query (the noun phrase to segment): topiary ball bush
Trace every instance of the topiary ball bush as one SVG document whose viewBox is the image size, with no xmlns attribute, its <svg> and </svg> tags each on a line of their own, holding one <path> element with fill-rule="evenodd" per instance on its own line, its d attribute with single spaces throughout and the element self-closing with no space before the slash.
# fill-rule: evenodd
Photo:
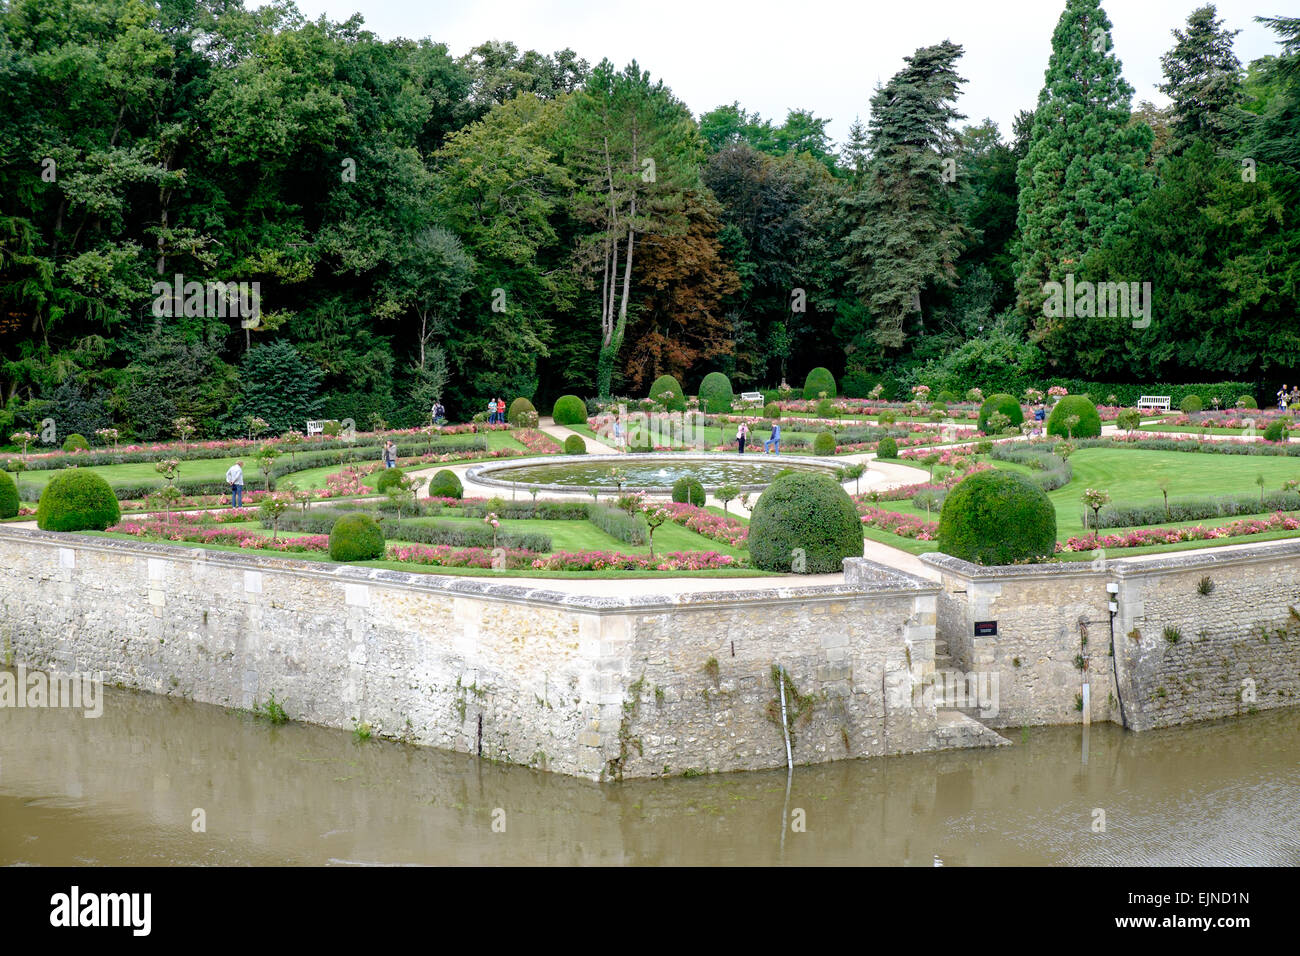
<svg viewBox="0 0 1300 956">
<path fill-rule="evenodd" d="M 700 404 L 704 411 L 711 414 L 724 414 L 731 411 L 734 398 L 733 388 L 729 379 L 723 372 L 712 372 L 704 377 L 699 388 L 699 394 Z"/>
<path fill-rule="evenodd" d="M 1087 438 L 1100 436 L 1102 427 L 1100 416 L 1094 404 L 1086 397 L 1079 395 L 1065 395 L 1055 404 L 1048 418 L 1046 430 L 1048 434 L 1062 437 Z M 1080 422 L 1070 430 L 1066 420 L 1072 416 L 1078 416 Z"/>
<path fill-rule="evenodd" d="M 385 553 L 383 532 L 373 518 L 366 514 L 357 512 L 340 516 L 332 526 L 329 536 L 329 556 L 336 561 L 361 561 L 382 559 Z"/>
<path fill-rule="evenodd" d="M 1252 395 L 1241 395 L 1236 402 L 1236 407 L 1244 409 L 1254 409 L 1258 408 L 1257 402 Z"/>
<path fill-rule="evenodd" d="M 52 478 L 40 495 L 37 510 L 37 523 L 40 530 L 61 531 L 103 530 L 119 521 L 121 514 L 119 504 L 113 491 L 106 480 L 94 472 L 78 468 L 69 468 L 61 471 Z"/>
<path fill-rule="evenodd" d="M 688 477 L 683 477 L 674 482 L 672 489 L 672 500 L 677 503 L 687 503 L 701 507 L 704 506 L 706 494 L 702 483 L 696 479 Z"/>
<path fill-rule="evenodd" d="M 1279 420 L 1274 420 L 1267 425 L 1263 432 L 1262 436 L 1266 441 L 1279 442 L 1288 441 L 1288 427 L 1286 422 Z"/>
<path fill-rule="evenodd" d="M 1056 539 L 1056 511 L 1045 491 L 1021 475 L 1007 471 L 994 469 L 975 473 L 962 480 L 949 493 L 944 502 L 938 525 L 938 548 L 940 552 L 982 565 L 1002 565 L 1053 553 Z"/>
<path fill-rule="evenodd" d="M 0 519 L 9 518 L 17 516 L 20 507 L 19 494 L 16 483 L 7 472 L 0 471 Z"/>
<path fill-rule="evenodd" d="M 1001 413 L 1009 419 L 1011 427 L 1017 427 L 1024 422 L 1023 411 L 1018 400 L 1014 396 L 1004 393 L 996 393 L 985 400 L 981 406 L 978 418 L 978 429 L 985 434 L 991 434 L 987 420 L 996 413 Z"/>
<path fill-rule="evenodd" d="M 518 397 L 512 401 L 508 409 L 507 420 L 514 428 L 531 428 L 536 427 L 538 420 L 538 413 L 535 407 L 529 399 L 522 397 Z"/>
<path fill-rule="evenodd" d="M 821 431 L 815 436 L 813 444 L 813 451 L 815 455 L 822 456 L 833 456 L 836 448 L 836 441 L 834 435 L 829 431 Z"/>
<path fill-rule="evenodd" d="M 397 467 L 380 469 L 375 485 L 375 490 L 381 493 L 386 493 L 392 488 L 397 486 L 404 476 L 403 470 Z"/>
<path fill-rule="evenodd" d="M 891 437 L 885 437 L 880 440 L 877 446 L 877 458 L 882 459 L 898 459 L 898 448 L 896 440 Z"/>
<path fill-rule="evenodd" d="M 655 402 L 664 405 L 669 411 L 684 411 L 686 407 L 685 398 L 681 385 L 673 375 L 660 375 L 652 385 L 648 397 Z M 670 393 L 666 397 L 664 393 Z"/>
<path fill-rule="evenodd" d="M 748 541 L 752 566 L 763 570 L 808 573 L 832 573 L 841 571 L 844 558 L 863 556 L 863 531 L 860 517 L 849 494 L 829 476 L 804 472 L 792 472 L 775 479 L 761 495 L 751 516 Z"/>
<path fill-rule="evenodd" d="M 1181 411 L 1185 414 L 1194 414 L 1202 411 L 1204 406 L 1202 401 L 1198 394 L 1189 394 L 1182 399 L 1179 406 Z"/>
<path fill-rule="evenodd" d="M 806 377 L 803 392 L 804 400 L 815 400 L 820 398 L 823 391 L 826 398 L 837 398 L 835 378 L 829 370 L 823 367 L 818 367 L 811 370 Z"/>
<path fill-rule="evenodd" d="M 89 443 L 85 437 L 76 433 L 74 433 L 67 436 L 62 446 L 62 450 L 66 452 L 83 451 L 89 450 Z"/>
<path fill-rule="evenodd" d="M 428 486 L 428 496 L 436 498 L 452 498 L 459 499 L 463 497 L 463 484 L 457 475 L 449 470 L 444 469 L 435 473 Z"/>
<path fill-rule="evenodd" d="M 565 439 L 563 449 L 565 454 L 572 455 L 579 455 L 586 454 L 587 450 L 585 441 L 582 436 L 575 434 L 569 436 Z"/>
<path fill-rule="evenodd" d="M 585 424 L 588 420 L 588 413 L 586 405 L 579 397 L 572 395 L 565 395 L 557 399 L 553 407 L 552 417 L 556 425 L 564 425 Z"/>
<path fill-rule="evenodd" d="M 775 420 L 781 419 L 781 409 L 779 403 L 774 401 L 766 404 L 763 413 L 765 418 Z"/>
</svg>

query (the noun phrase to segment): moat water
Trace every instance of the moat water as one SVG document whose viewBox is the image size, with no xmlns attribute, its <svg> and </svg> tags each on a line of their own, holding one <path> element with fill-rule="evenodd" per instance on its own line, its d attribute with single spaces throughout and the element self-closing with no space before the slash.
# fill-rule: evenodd
<svg viewBox="0 0 1300 956">
<path fill-rule="evenodd" d="M 1133 735 L 1111 725 L 1005 731 L 1014 747 L 884 758 L 796 768 L 788 791 L 785 771 L 597 784 L 386 741 L 357 742 L 350 733 L 290 723 L 275 727 L 247 715 L 164 697 L 108 690 L 99 720 L 68 710 L 0 709 L 0 864 L 311 864 L 663 864 L 1094 865 L 1300 865 L 1300 709 Z"/>
</svg>

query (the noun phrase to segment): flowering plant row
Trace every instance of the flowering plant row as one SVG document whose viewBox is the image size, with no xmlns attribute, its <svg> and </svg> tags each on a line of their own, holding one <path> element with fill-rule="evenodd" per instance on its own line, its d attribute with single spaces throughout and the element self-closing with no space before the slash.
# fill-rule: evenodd
<svg viewBox="0 0 1300 956">
<path fill-rule="evenodd" d="M 1265 519 L 1239 519 L 1218 527 L 1193 526 L 1181 528 L 1146 528 L 1115 534 L 1103 535 L 1093 532 L 1068 538 L 1064 545 L 1058 542 L 1056 552 L 1083 552 L 1101 549 L 1121 549 L 1191 541 L 1210 540 L 1252 535 L 1281 530 L 1300 530 L 1300 519 L 1282 512 L 1276 512 Z"/>
<path fill-rule="evenodd" d="M 918 516 L 878 508 L 858 502 L 863 525 L 911 539 L 926 541 L 933 540 L 937 534 L 938 523 L 926 520 Z"/>
</svg>

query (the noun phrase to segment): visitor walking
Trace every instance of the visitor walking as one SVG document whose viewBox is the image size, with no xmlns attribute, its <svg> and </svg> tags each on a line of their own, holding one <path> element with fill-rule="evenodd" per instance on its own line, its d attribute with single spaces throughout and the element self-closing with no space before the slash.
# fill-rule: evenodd
<svg viewBox="0 0 1300 956">
<path fill-rule="evenodd" d="M 503 399 L 497 398 L 497 418 L 498 424 L 504 424 L 506 421 L 506 406 Z"/>
<path fill-rule="evenodd" d="M 495 424 L 496 408 L 496 402 L 495 398 L 490 398 L 487 404 L 487 412 L 488 416 L 487 421 L 488 424 Z"/>
<path fill-rule="evenodd" d="M 742 421 L 739 426 L 736 435 L 738 446 L 738 452 L 744 455 L 746 441 L 748 434 L 748 427 L 746 423 Z"/>
<path fill-rule="evenodd" d="M 1034 435 L 1042 435 L 1046 416 L 1045 406 L 1041 400 L 1035 406 L 1033 414 L 1035 422 Z"/>
<path fill-rule="evenodd" d="M 228 469 L 225 478 L 226 483 L 232 487 L 232 508 L 240 508 L 242 504 L 242 497 L 244 486 L 244 477 L 242 469 L 242 461 L 238 461 Z"/>
<path fill-rule="evenodd" d="M 616 417 L 613 422 L 613 437 L 615 448 L 621 451 L 624 446 L 624 437 L 621 423 Z"/>
<path fill-rule="evenodd" d="M 1278 409 L 1284 413 L 1287 409 L 1288 402 L 1290 395 L 1290 391 L 1287 385 L 1283 384 L 1281 388 L 1277 393 Z"/>
<path fill-rule="evenodd" d="M 382 455 L 385 468 L 396 468 L 397 452 L 396 446 L 393 440 L 389 439 L 384 447 Z"/>
<path fill-rule="evenodd" d="M 445 420 L 445 407 L 436 399 L 431 409 L 431 425 L 436 426 L 441 426 Z"/>
<path fill-rule="evenodd" d="M 765 454 L 771 452 L 775 447 L 775 454 L 780 455 L 780 428 L 779 423 L 774 422 L 772 426 L 771 434 L 764 444 Z"/>
</svg>

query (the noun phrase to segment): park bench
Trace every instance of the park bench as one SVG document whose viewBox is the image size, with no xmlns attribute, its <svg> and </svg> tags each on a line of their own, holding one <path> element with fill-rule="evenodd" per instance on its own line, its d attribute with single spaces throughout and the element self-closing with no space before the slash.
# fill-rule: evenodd
<svg viewBox="0 0 1300 956">
<path fill-rule="evenodd" d="M 325 423 L 325 420 L 309 420 L 306 425 L 306 433 L 308 437 L 316 435 L 322 434 Z"/>
<path fill-rule="evenodd" d="M 1156 411 L 1169 412 L 1171 400 L 1169 396 L 1152 396 L 1144 395 L 1139 398 L 1137 405 L 1138 411 Z"/>
<path fill-rule="evenodd" d="M 746 404 L 763 404 L 763 396 L 761 392 L 742 392 L 739 399 Z"/>
</svg>

